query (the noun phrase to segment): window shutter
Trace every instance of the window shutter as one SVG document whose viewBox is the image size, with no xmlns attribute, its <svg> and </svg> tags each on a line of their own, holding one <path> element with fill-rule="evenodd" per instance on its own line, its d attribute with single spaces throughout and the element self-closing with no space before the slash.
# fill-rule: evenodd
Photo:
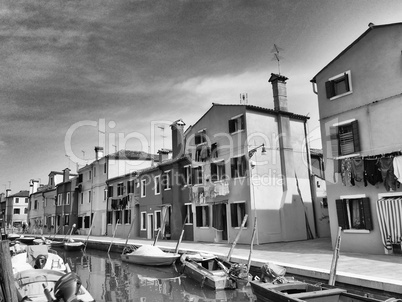
<svg viewBox="0 0 402 302">
<path fill-rule="evenodd" d="M 348 93 L 350 90 L 349 79 L 349 75 L 346 73 L 344 73 L 345 88 Z"/>
<path fill-rule="evenodd" d="M 359 136 L 358 121 L 356 120 L 351 123 L 353 136 L 354 152 L 356 152 L 361 151 L 360 146 L 360 140 Z"/>
<path fill-rule="evenodd" d="M 229 133 L 233 133 L 235 130 L 235 120 L 229 120 Z"/>
<path fill-rule="evenodd" d="M 236 208 L 235 204 L 230 204 L 230 208 L 231 220 L 231 226 L 233 227 L 237 227 L 236 222 L 237 222 L 236 217 L 237 213 L 236 212 Z"/>
<path fill-rule="evenodd" d="M 339 155 L 339 144 L 338 131 L 338 127 L 334 126 L 331 126 L 330 129 L 330 137 L 332 152 L 332 157 L 338 157 Z"/>
<path fill-rule="evenodd" d="M 210 226 L 210 219 L 209 206 L 206 206 L 206 226 Z"/>
<path fill-rule="evenodd" d="M 231 158 L 231 178 L 235 178 L 235 172 L 236 168 L 235 161 L 236 159 L 235 158 Z"/>
<path fill-rule="evenodd" d="M 371 215 L 371 211 L 370 202 L 369 198 L 365 197 L 366 198 L 362 198 L 361 207 L 362 205 L 362 212 L 364 215 L 365 229 L 368 230 L 373 230 L 373 224 Z"/>
<path fill-rule="evenodd" d="M 241 158 L 241 175 L 239 176 L 246 176 L 247 168 L 247 161 L 245 156 L 243 155 Z"/>
<path fill-rule="evenodd" d="M 215 163 L 211 163 L 211 181 L 217 181 L 217 165 Z"/>
<path fill-rule="evenodd" d="M 196 206 L 196 226 L 198 227 L 202 226 L 202 207 L 198 206 L 197 208 Z"/>
<path fill-rule="evenodd" d="M 348 222 L 346 205 L 345 201 L 341 199 L 337 199 L 336 202 L 336 206 L 338 221 L 338 225 L 343 229 L 349 229 Z"/>
<path fill-rule="evenodd" d="M 243 114 L 240 118 L 240 127 L 241 125 L 240 129 L 245 129 L 245 117 Z"/>
<path fill-rule="evenodd" d="M 334 92 L 334 86 L 332 81 L 328 81 L 325 83 L 326 91 L 326 95 L 328 99 L 329 99 L 335 95 Z"/>
<path fill-rule="evenodd" d="M 217 158 L 218 156 L 218 154 L 217 143 L 213 143 L 211 146 L 211 157 L 213 158 Z"/>
</svg>

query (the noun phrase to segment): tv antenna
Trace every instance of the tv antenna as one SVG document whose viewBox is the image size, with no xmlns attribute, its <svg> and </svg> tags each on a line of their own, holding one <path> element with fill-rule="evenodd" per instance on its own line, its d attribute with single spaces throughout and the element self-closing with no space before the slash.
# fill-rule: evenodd
<svg viewBox="0 0 402 302">
<path fill-rule="evenodd" d="M 246 93 L 241 93 L 240 96 L 240 104 L 248 104 L 248 94 Z"/>
<path fill-rule="evenodd" d="M 161 134 L 162 138 L 162 149 L 164 149 L 164 138 L 167 136 L 164 135 L 165 127 L 166 126 L 161 125 L 163 126 L 158 126 L 158 128 L 162 130 L 162 136 Z"/>
<path fill-rule="evenodd" d="M 284 58 L 280 55 L 281 50 L 282 52 L 283 50 L 283 49 L 279 47 L 275 44 L 274 45 L 274 46 L 272 50 L 271 49 L 271 53 L 275 54 L 274 55 L 274 59 L 273 57 L 272 60 L 276 60 L 278 65 L 278 73 L 280 76 L 280 60 Z"/>
</svg>

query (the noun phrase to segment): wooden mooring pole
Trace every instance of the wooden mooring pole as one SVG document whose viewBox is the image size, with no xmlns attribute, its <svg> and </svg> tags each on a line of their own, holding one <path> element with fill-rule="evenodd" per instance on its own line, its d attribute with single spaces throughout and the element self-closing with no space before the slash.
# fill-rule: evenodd
<svg viewBox="0 0 402 302">
<path fill-rule="evenodd" d="M 17 294 L 17 290 L 14 282 L 14 278 L 12 268 L 10 251 L 9 242 L 8 240 L 1 241 L 0 256 L 0 281 L 2 293 L 4 297 L 4 301 L 11 302 L 18 302 Z"/>
<path fill-rule="evenodd" d="M 332 262 L 331 267 L 329 280 L 328 284 L 333 286 L 334 284 L 335 286 L 336 272 L 337 264 L 339 256 L 340 247 L 341 241 L 341 233 L 342 229 L 340 226 L 338 230 L 337 238 L 334 250 Z"/>
</svg>

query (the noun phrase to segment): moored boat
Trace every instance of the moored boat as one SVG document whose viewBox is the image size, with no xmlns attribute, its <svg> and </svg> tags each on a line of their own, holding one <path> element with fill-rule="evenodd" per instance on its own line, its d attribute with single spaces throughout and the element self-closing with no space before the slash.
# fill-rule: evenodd
<svg viewBox="0 0 402 302">
<path fill-rule="evenodd" d="M 71 239 L 63 243 L 64 245 L 64 249 L 68 251 L 77 251 L 81 250 L 84 245 L 84 243 L 82 242 L 77 242 Z"/>
<path fill-rule="evenodd" d="M 182 263 L 182 273 L 201 284 L 201 287 L 206 286 L 216 290 L 227 289 L 233 289 L 237 288 L 236 280 L 230 276 L 230 272 L 231 264 L 225 261 L 219 259 L 215 256 L 211 257 L 207 257 L 203 259 L 198 259 L 198 257 L 192 257 L 189 255 L 183 255 L 180 259 Z"/>
<path fill-rule="evenodd" d="M 166 252 L 162 251 L 159 247 L 148 245 L 144 245 L 137 248 L 126 249 L 121 256 L 122 261 L 136 264 L 152 266 L 168 266 L 173 264 L 180 256 L 179 254 L 175 253 Z"/>
<path fill-rule="evenodd" d="M 7 234 L 7 239 L 11 241 L 13 241 L 21 237 L 21 235 L 14 233 L 9 233 L 11 234 Z"/>
<path fill-rule="evenodd" d="M 32 245 L 34 243 L 35 237 L 29 236 L 27 236 L 21 235 L 18 239 L 20 242 L 28 245 Z"/>
</svg>

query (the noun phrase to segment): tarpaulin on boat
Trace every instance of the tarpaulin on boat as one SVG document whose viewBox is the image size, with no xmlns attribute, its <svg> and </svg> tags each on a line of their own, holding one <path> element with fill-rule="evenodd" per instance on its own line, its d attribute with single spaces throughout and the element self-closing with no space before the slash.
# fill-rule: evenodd
<svg viewBox="0 0 402 302">
<path fill-rule="evenodd" d="M 392 245 L 391 247 L 390 244 L 401 244 L 402 226 L 402 197 L 397 197 L 395 198 L 383 198 L 377 201 L 377 212 L 380 229 L 382 240 L 384 247 L 388 249 L 392 249 Z"/>
</svg>

